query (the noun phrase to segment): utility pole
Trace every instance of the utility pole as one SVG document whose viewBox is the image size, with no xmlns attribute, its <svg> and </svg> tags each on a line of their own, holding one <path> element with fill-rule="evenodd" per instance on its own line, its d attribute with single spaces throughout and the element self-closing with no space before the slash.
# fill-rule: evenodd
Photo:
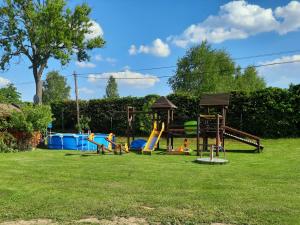
<svg viewBox="0 0 300 225">
<path fill-rule="evenodd" d="M 80 117 L 79 106 L 78 91 L 77 75 L 75 71 L 74 70 L 73 77 L 74 75 L 75 90 L 76 103 L 77 117 L 77 125 L 81 124 L 80 123 Z"/>
</svg>

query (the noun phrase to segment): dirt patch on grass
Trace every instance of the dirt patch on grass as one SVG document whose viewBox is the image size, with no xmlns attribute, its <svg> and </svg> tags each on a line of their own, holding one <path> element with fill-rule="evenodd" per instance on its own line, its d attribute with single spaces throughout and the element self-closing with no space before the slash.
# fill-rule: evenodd
<svg viewBox="0 0 300 225">
<path fill-rule="evenodd" d="M 149 224 L 145 219 L 133 217 L 126 218 L 122 217 L 115 217 L 111 220 L 106 220 L 104 219 L 100 220 L 94 217 L 89 217 L 91 218 L 82 219 L 75 222 L 80 223 L 89 223 L 93 224 L 110 225 L 149 225 Z"/>
<path fill-rule="evenodd" d="M 0 225 L 56 225 L 58 224 L 51 221 L 53 220 L 43 219 L 38 219 L 34 220 L 30 220 L 24 221 L 26 220 L 9 221 L 0 223 Z"/>
</svg>

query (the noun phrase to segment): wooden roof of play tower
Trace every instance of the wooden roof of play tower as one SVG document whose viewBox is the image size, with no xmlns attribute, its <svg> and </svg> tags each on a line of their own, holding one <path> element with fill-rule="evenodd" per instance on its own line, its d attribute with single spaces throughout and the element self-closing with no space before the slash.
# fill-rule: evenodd
<svg viewBox="0 0 300 225">
<path fill-rule="evenodd" d="M 208 107 L 211 106 L 219 106 L 224 107 L 229 105 L 230 94 L 225 93 L 222 93 L 218 94 L 206 94 L 202 96 L 200 102 L 200 106 Z"/>
<path fill-rule="evenodd" d="M 156 101 L 151 107 L 152 109 L 157 110 L 161 109 L 164 110 L 173 109 L 177 109 L 177 106 L 176 106 L 169 100 L 164 96 L 163 96 L 156 100 Z"/>
</svg>

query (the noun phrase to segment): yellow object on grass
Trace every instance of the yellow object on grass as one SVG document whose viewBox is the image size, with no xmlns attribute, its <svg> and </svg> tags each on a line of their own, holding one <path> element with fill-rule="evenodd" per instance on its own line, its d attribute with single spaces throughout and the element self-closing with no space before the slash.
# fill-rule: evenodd
<svg viewBox="0 0 300 225">
<path fill-rule="evenodd" d="M 142 153 L 146 152 L 150 152 L 150 153 L 155 150 L 156 147 L 163 132 L 165 128 L 164 123 L 162 123 L 162 125 L 161 130 L 158 130 L 156 121 L 155 123 L 154 121 L 153 129 L 144 148 L 143 147 Z"/>
</svg>

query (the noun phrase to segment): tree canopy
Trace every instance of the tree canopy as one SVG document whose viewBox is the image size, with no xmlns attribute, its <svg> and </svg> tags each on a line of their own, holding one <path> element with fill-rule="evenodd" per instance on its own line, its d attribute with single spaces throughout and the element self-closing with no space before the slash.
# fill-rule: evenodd
<svg viewBox="0 0 300 225">
<path fill-rule="evenodd" d="M 251 66 L 249 66 L 243 72 L 238 72 L 238 74 L 236 74 L 235 80 L 236 86 L 236 90 L 240 91 L 249 92 L 250 92 L 263 89 L 266 87 L 266 84 L 263 78 L 259 76 L 257 71 L 255 67 Z M 239 68 L 236 70 L 240 70 Z"/>
<path fill-rule="evenodd" d="M 215 93 L 235 91 L 243 90 L 252 91 L 266 87 L 263 79 L 259 77 L 255 68 L 253 67 L 246 68 L 243 74 L 240 68 L 236 68 L 235 63 L 228 53 L 224 50 L 213 49 L 207 42 L 202 42 L 199 46 L 193 47 L 187 51 L 185 56 L 178 60 L 175 74 L 170 78 L 168 82 L 175 93 L 187 93 L 195 95 L 199 95 L 202 93 Z M 244 83 L 241 87 L 240 83 Z"/>
<path fill-rule="evenodd" d="M 0 103 L 20 103 L 21 101 L 21 94 L 17 91 L 16 87 L 12 84 L 9 84 L 8 86 L 1 88 L 0 89 Z"/>
<path fill-rule="evenodd" d="M 70 90 L 71 90 L 70 86 L 67 85 L 67 81 L 66 78 L 59 74 L 58 71 L 53 71 L 48 73 L 45 81 L 43 84 L 43 102 L 47 104 L 49 104 L 56 101 L 61 101 L 69 99 L 70 95 Z"/>
<path fill-rule="evenodd" d="M 116 80 L 113 76 L 110 76 L 107 83 L 106 89 L 106 93 L 105 98 L 117 98 L 119 97 L 118 90 L 118 86 Z"/>
<path fill-rule="evenodd" d="M 58 60 L 62 65 L 66 65 L 71 59 L 73 55 L 76 55 L 78 61 L 84 61 L 89 60 L 88 50 L 102 47 L 104 43 L 103 37 L 91 35 L 93 32 L 91 28 L 94 22 L 90 19 L 91 8 L 86 4 L 78 5 L 72 10 L 66 6 L 66 0 L 4 0 L 1 8 L 0 6 L 0 46 L 2 50 L 0 57 L 1 57 L 0 68 L 3 70 L 8 69 L 12 58 L 24 56 L 28 58 L 30 62 L 30 68 L 32 69 L 36 84 L 36 102 L 41 104 L 42 98 L 42 77 L 44 69 L 48 66 L 48 60 L 51 58 Z M 93 38 L 87 38 L 87 35 L 91 36 Z"/>
</svg>

